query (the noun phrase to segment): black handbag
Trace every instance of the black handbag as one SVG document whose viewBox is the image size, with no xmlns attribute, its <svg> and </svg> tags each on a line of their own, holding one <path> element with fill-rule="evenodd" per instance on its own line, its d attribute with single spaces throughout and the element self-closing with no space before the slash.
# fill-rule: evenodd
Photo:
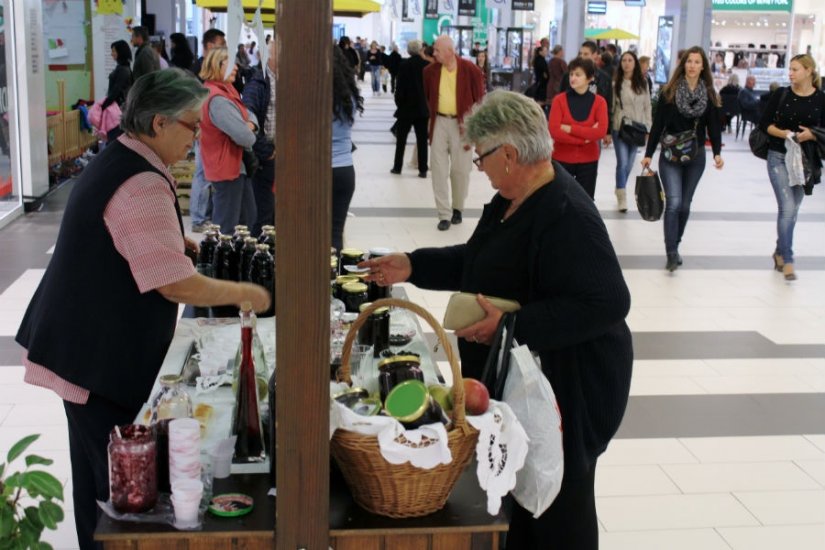
<svg viewBox="0 0 825 550">
<path fill-rule="evenodd" d="M 647 221 L 658 221 L 661 217 L 664 211 L 665 197 L 660 179 L 658 173 L 654 172 L 648 167 L 636 178 L 635 193 L 635 197 L 637 208 L 642 218 Z"/>
<path fill-rule="evenodd" d="M 243 154 L 242 159 L 246 172 L 246 176 L 252 177 L 258 170 L 260 166 L 260 162 L 256 154 L 251 150 L 243 149 Z"/>
<path fill-rule="evenodd" d="M 764 160 L 766 159 L 769 147 L 769 135 L 756 125 L 750 133 L 748 140 L 751 152 L 757 157 Z M 775 113 L 774 122 L 776 119 L 776 113 L 778 113 L 779 107 L 784 103 L 787 93 L 787 87 L 782 92 L 780 97 L 778 107 Z"/>
<path fill-rule="evenodd" d="M 623 141 L 636 146 L 644 146 L 646 142 L 647 127 L 644 124 L 630 119 L 626 117 L 623 117 L 619 132 L 619 136 Z"/>
<path fill-rule="evenodd" d="M 504 388 L 509 370 L 511 351 L 513 347 L 516 315 L 512 313 L 505 313 L 501 318 L 492 342 L 490 348 L 480 380 L 487 388 L 491 398 L 500 401 L 502 400 Z"/>
</svg>

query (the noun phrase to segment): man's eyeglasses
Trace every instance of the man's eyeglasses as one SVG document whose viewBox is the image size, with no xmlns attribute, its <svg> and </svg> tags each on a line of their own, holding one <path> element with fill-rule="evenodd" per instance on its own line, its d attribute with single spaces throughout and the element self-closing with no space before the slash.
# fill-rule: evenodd
<svg viewBox="0 0 825 550">
<path fill-rule="evenodd" d="M 486 152 L 473 159 L 473 163 L 475 164 L 477 168 L 481 169 L 481 165 L 484 159 L 489 156 L 496 152 L 502 145 L 499 145 L 494 147 Z"/>
<path fill-rule="evenodd" d="M 187 122 L 183 120 L 177 119 L 175 122 L 186 128 L 192 132 L 195 138 L 198 138 L 200 134 L 200 123 L 193 123 Z"/>
</svg>

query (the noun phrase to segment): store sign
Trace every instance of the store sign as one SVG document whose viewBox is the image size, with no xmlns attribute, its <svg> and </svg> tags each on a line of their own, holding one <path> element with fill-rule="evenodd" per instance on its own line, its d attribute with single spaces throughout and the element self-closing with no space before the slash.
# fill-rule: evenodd
<svg viewBox="0 0 825 550">
<path fill-rule="evenodd" d="M 438 19 L 438 0 L 424 0 L 425 4 L 425 18 L 430 19 Z"/>
<path fill-rule="evenodd" d="M 458 11 L 459 15 L 464 16 L 468 16 L 472 17 L 476 16 L 476 0 L 458 0 Z"/>
<path fill-rule="evenodd" d="M 531 11 L 535 10 L 535 0 L 513 0 L 512 5 L 512 10 L 527 11 Z"/>
<path fill-rule="evenodd" d="M 793 0 L 712 0 L 712 9 L 719 11 L 773 11 L 792 12 Z"/>
</svg>

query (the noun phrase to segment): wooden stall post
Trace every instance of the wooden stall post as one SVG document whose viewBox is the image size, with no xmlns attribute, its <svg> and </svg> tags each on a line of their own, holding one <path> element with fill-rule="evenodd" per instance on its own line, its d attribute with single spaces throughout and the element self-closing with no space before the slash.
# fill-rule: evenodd
<svg viewBox="0 0 825 550">
<path fill-rule="evenodd" d="M 277 82 L 276 149 L 276 244 L 277 280 L 276 286 L 277 358 L 277 466 L 276 549 L 281 550 L 327 550 L 329 543 L 329 260 L 331 241 L 331 199 L 332 13 L 331 0 L 279 0 L 277 4 L 277 28 L 279 75 Z"/>
</svg>

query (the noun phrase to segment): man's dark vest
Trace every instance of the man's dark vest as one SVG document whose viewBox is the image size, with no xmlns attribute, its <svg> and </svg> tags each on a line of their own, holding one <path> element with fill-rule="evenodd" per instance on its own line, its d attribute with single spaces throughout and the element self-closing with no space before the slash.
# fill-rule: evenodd
<svg viewBox="0 0 825 550">
<path fill-rule="evenodd" d="M 104 211 L 115 193 L 130 177 L 143 172 L 161 173 L 144 158 L 116 140 L 89 163 L 75 185 L 67 204 L 52 259 L 29 306 L 15 340 L 28 350 L 28 360 L 47 368 L 65 380 L 127 407 L 137 409 L 147 400 L 174 333 L 178 307 L 155 290 L 141 294 L 131 273 L 129 265 L 116 249 L 104 222 Z M 177 199 L 174 203 L 183 236 L 183 228 Z"/>
</svg>

